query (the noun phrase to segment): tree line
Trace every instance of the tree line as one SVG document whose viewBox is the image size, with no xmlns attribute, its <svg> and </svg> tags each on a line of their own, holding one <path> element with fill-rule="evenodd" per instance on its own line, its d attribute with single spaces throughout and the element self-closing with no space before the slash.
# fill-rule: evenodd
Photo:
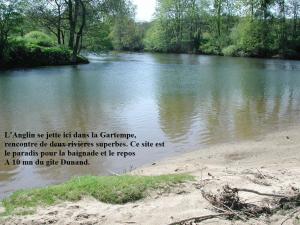
<svg viewBox="0 0 300 225">
<path fill-rule="evenodd" d="M 157 0 L 156 11 L 152 22 L 139 23 L 135 21 L 135 7 L 130 0 L 0 0 L 0 60 L 16 57 L 12 50 L 17 48 L 20 53 L 20 45 L 33 52 L 37 45 L 45 53 L 55 52 L 57 48 L 49 50 L 49 47 L 59 47 L 62 52 L 70 51 L 68 56 L 72 62 L 76 63 L 79 54 L 82 50 L 93 51 L 123 50 L 130 51 L 148 51 L 182 53 L 196 53 L 222 55 L 268 57 L 299 58 L 300 54 L 300 21 L 299 17 L 300 9 L 300 0 Z"/>
<path fill-rule="evenodd" d="M 154 20 L 151 27 L 148 31 L 144 42 L 146 49 L 163 52 L 197 52 L 207 54 L 268 57 L 272 56 L 285 57 L 299 57 L 300 49 L 300 31 L 299 26 L 300 0 L 157 0 L 158 4 Z"/>
</svg>

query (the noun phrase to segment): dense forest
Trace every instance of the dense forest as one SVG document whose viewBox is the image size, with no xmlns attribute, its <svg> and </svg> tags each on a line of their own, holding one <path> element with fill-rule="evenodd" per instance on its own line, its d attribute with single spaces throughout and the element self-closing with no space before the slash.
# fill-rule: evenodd
<svg viewBox="0 0 300 225">
<path fill-rule="evenodd" d="M 158 2 L 155 19 L 146 34 L 144 41 L 146 49 L 164 52 L 197 52 L 206 54 L 229 55 L 233 56 L 280 57 L 294 58 L 299 57 L 300 49 L 300 33 L 299 29 L 300 21 L 298 17 L 300 10 L 300 0 L 158 0 Z"/>
<path fill-rule="evenodd" d="M 79 55 L 82 50 L 89 51 L 108 51 L 112 50 L 170 52 L 177 53 L 193 53 L 238 56 L 292 58 L 300 58 L 300 0 L 157 0 L 156 11 L 152 22 L 135 22 L 135 7 L 130 0 L 0 0 L 0 66 L 20 66 L 69 64 L 87 62 L 84 58 Z"/>
</svg>

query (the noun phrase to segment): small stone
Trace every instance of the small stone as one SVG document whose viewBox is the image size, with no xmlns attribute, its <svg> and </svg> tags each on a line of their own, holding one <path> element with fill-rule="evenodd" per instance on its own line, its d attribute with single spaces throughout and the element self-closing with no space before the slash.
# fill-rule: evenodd
<svg viewBox="0 0 300 225">
<path fill-rule="evenodd" d="M 58 211 L 52 211 L 47 214 L 49 215 L 57 215 L 58 213 Z"/>
</svg>

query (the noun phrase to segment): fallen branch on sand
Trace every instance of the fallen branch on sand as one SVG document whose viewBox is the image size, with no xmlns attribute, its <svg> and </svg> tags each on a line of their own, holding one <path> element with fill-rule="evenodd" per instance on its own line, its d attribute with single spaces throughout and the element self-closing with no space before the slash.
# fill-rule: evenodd
<svg viewBox="0 0 300 225">
<path fill-rule="evenodd" d="M 169 224 L 170 225 L 178 225 L 185 224 L 186 222 L 190 222 L 189 223 L 193 221 L 194 222 L 201 222 L 205 220 L 221 217 L 228 216 L 232 214 L 233 213 L 218 213 L 220 214 L 215 214 L 203 216 L 191 218 L 179 221 Z"/>
<path fill-rule="evenodd" d="M 227 185 L 223 187 L 223 192 L 222 192 L 218 195 L 217 195 L 210 193 L 204 192 L 202 189 L 202 196 L 214 206 L 221 208 L 225 210 L 237 212 L 235 213 L 240 214 L 245 214 L 245 216 L 249 215 L 249 214 L 253 215 L 264 214 L 270 214 L 270 209 L 266 207 L 257 206 L 257 205 L 244 202 L 241 201 L 238 194 L 239 190 L 239 189 L 235 188 L 231 188 L 231 187 Z M 250 190 L 252 193 L 256 193 L 256 191 L 252 191 Z"/>
<path fill-rule="evenodd" d="M 282 198 L 286 198 L 289 196 L 274 194 L 262 193 L 254 190 L 248 189 L 243 189 L 233 188 L 234 191 L 239 192 L 246 192 L 253 193 L 259 195 L 273 197 Z"/>
<path fill-rule="evenodd" d="M 239 219 L 246 222 L 249 218 L 253 218 L 258 217 L 264 214 L 266 215 L 270 215 L 276 212 L 281 209 L 291 209 L 300 207 L 300 194 L 298 191 L 295 195 L 289 196 L 285 195 L 277 194 L 262 193 L 255 190 L 234 188 L 227 185 L 223 187 L 223 191 L 218 195 L 206 192 L 203 190 L 201 191 L 202 195 L 206 200 L 210 202 L 213 207 L 219 214 L 208 215 L 204 216 L 191 218 L 171 223 L 170 225 L 183 225 L 200 222 L 206 220 L 220 217 L 224 217 L 227 219 Z M 273 207 L 267 206 L 261 206 L 241 201 L 238 194 L 240 192 L 247 192 L 252 193 L 258 195 L 272 197 L 274 202 Z M 287 218 L 282 222 L 282 224 L 296 214 L 300 209 L 296 209 L 293 213 L 289 214 Z"/>
</svg>

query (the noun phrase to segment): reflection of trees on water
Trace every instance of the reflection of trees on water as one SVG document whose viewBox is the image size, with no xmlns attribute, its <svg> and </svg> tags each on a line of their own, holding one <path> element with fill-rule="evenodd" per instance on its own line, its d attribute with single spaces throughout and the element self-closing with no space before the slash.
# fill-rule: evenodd
<svg viewBox="0 0 300 225">
<path fill-rule="evenodd" d="M 197 89 L 189 89 L 190 84 L 190 80 L 188 80 L 189 74 L 186 74 L 187 78 L 181 75 L 186 71 L 182 71 L 182 59 L 188 60 L 189 59 L 179 57 L 175 55 L 172 55 L 168 58 L 163 55 L 154 55 L 154 59 L 159 63 L 165 64 L 166 63 L 171 65 L 163 66 L 157 72 L 156 76 L 157 78 L 156 83 L 157 89 L 155 90 L 158 103 L 159 113 L 160 126 L 162 130 L 171 140 L 175 140 L 182 137 L 186 135 L 191 127 L 193 115 L 194 115 L 196 107 L 196 103 Z"/>
<path fill-rule="evenodd" d="M 169 136 L 171 140 L 178 138 L 187 133 L 191 126 L 193 114 L 196 106 L 195 103 L 195 98 L 190 96 L 185 96 L 175 95 L 173 96 L 161 96 L 159 102 L 159 108 L 160 124 L 163 131 Z"/>
<path fill-rule="evenodd" d="M 207 94 L 206 98 L 200 97 L 201 101 L 200 101 L 202 112 L 200 116 L 204 122 L 205 126 L 205 130 L 203 133 L 204 138 L 206 139 L 206 143 L 214 143 L 223 141 L 227 139 L 231 128 L 229 123 L 228 123 L 231 119 L 230 111 L 231 107 L 231 103 L 233 95 L 234 84 L 235 80 L 224 66 L 223 61 L 219 58 L 215 58 L 213 62 L 214 65 L 210 67 L 206 72 L 205 77 L 206 77 L 205 81 L 206 85 L 205 86 Z"/>
<path fill-rule="evenodd" d="M 92 80 L 86 79 L 85 74 L 80 74 L 80 69 L 73 69 L 69 67 L 60 67 L 62 68 L 37 69 L 29 73 L 16 77 L 9 76 L 5 77 L 1 77 L 0 88 L 0 110 L 1 132 L 6 130 L 42 132 L 51 131 L 64 132 L 75 131 L 85 133 L 92 131 L 97 131 L 101 128 L 104 130 L 113 130 L 109 126 L 114 123 L 120 125 L 123 123 L 118 123 L 118 117 L 114 115 L 114 112 L 103 108 L 102 102 L 108 102 L 103 95 L 103 89 L 104 83 L 94 85 Z M 16 172 L 17 166 L 3 166 L 2 160 L 0 167 L 1 171 L 0 176 L 0 181 L 3 180 L 8 187 L 4 189 L 14 190 L 21 184 L 34 186 L 48 183 L 53 181 L 57 182 L 68 178 L 75 175 L 90 174 L 102 174 L 107 173 L 103 165 L 105 158 L 90 158 L 91 165 L 87 167 L 73 166 L 55 166 L 51 167 L 39 166 L 21 166 Z M 72 139 L 49 139 L 56 142 L 77 140 Z M 61 148 L 54 149 L 49 147 L 38 150 L 46 151 L 57 151 Z M 54 157 L 47 157 L 46 160 L 60 160 L 60 156 Z M 1 146 L 1 161 L 3 158 L 4 150 Z M 30 149 L 19 148 L 20 151 L 29 151 Z M 115 102 L 113 101 L 109 103 L 112 109 Z M 38 79 L 25 76 L 39 76 Z M 79 148 L 77 150 L 86 151 L 87 149 Z M 88 141 L 88 139 L 77 139 L 81 141 Z M 16 174 L 19 178 L 13 181 Z M 74 160 L 78 160 L 81 158 L 75 157 Z M 42 75 L 39 70 L 43 70 Z M 120 128 L 119 131 L 124 130 Z"/>
<path fill-rule="evenodd" d="M 266 115 L 266 105 L 267 97 L 265 92 L 266 90 L 266 78 L 264 74 L 260 74 L 260 70 L 253 70 L 248 62 L 242 61 L 239 72 L 239 79 L 236 84 L 239 88 L 239 93 L 241 100 L 237 108 L 233 110 L 234 118 L 234 136 L 240 139 L 249 138 L 254 136 L 260 133 L 260 128 L 261 124 L 264 120 Z"/>
<path fill-rule="evenodd" d="M 0 123 L 1 121 L 0 130 L 0 134 L 1 132 L 0 139 L 0 182 L 10 180 L 12 180 L 17 172 L 17 170 L 19 166 L 17 165 L 6 165 L 6 159 L 11 159 L 11 157 L 8 157 L 10 158 L 4 156 L 4 151 L 9 149 L 4 149 L 4 144 L 5 140 L 3 136 L 6 131 L 8 132 L 14 129 L 14 123 L 15 122 L 10 119 L 13 112 L 11 110 L 15 109 L 14 108 L 13 101 L 15 94 L 14 89 L 11 82 L 9 77 L 5 76 L 3 76 L 2 78 L 1 76 L 0 89 Z M 16 158 L 17 159 L 20 157 Z"/>
<path fill-rule="evenodd" d="M 112 132 L 131 133 L 127 130 L 131 128 L 126 123 L 127 118 L 120 114 L 118 107 L 122 107 L 121 101 L 130 105 L 130 101 L 133 93 L 128 91 L 128 84 L 115 81 L 123 77 L 115 78 L 106 74 L 99 74 L 99 67 L 94 70 L 85 71 L 85 68 L 77 67 L 70 69 L 70 73 L 64 86 L 66 97 L 64 101 L 56 100 L 60 104 L 59 108 L 65 111 L 62 116 L 64 122 L 61 127 L 61 129 L 65 128 L 68 131 L 83 133 L 107 131 Z M 99 156 L 99 157 L 89 157 L 90 166 L 68 166 L 54 167 L 55 172 L 45 172 L 50 178 L 56 173 L 62 175 L 66 178 L 73 176 L 92 174 L 96 175 L 105 174 L 115 166 L 120 166 L 120 161 Z M 116 140 L 107 140 L 87 138 L 76 139 L 72 138 L 69 141 L 97 142 L 108 141 L 114 142 Z M 72 148 L 73 151 L 86 151 L 95 149 L 100 151 L 108 150 L 94 147 L 89 149 L 81 148 Z M 68 159 L 81 160 L 77 157 L 68 157 Z M 122 150 L 127 151 L 124 147 Z M 67 106 L 68 110 L 64 110 Z"/>
<path fill-rule="evenodd" d="M 278 69 L 276 61 L 184 55 L 146 55 L 151 59 L 147 63 L 117 62 L 113 65 L 103 64 L 93 64 L 76 68 L 67 67 L 40 69 L 34 70 L 28 73 L 17 78 L 7 77 L 1 77 L 0 88 L 0 118 L 1 124 L 0 131 L 20 128 L 39 131 L 51 130 L 56 131 L 77 131 L 83 133 L 102 130 L 115 131 L 127 133 L 130 128 L 134 128 L 144 136 L 144 128 L 148 136 L 160 136 L 162 131 L 174 145 L 180 148 L 192 142 L 192 147 L 199 148 L 203 143 L 208 144 L 247 138 L 263 133 L 265 129 L 284 126 L 299 120 L 300 104 L 300 77 L 294 67 L 281 62 Z M 39 182 L 43 184 L 49 180 L 64 180 L 73 175 L 102 173 L 105 167 L 120 168 L 131 160 L 114 160 L 92 158 L 90 167 L 56 167 L 47 168 L 43 167 L 27 169 L 11 167 L 0 168 L 4 175 L 3 179 L 11 179 L 16 177 L 12 174 L 18 169 L 20 179 L 25 179 L 26 175 L 32 179 L 27 182 Z M 134 160 L 145 161 L 158 156 L 149 151 L 138 155 Z M 12 189 L 18 186 L 15 182 L 11 182 Z M 149 123 L 153 130 L 147 130 Z M 89 139 L 79 139 L 83 141 L 89 141 Z M 47 151 L 55 150 L 47 147 Z M 145 121 L 150 118 L 153 122 Z M 160 129 L 156 127 L 158 121 Z"/>
<path fill-rule="evenodd" d="M 296 78 L 297 71 L 287 64 L 285 69 L 285 63 L 277 63 L 269 60 L 222 58 L 215 57 L 204 67 L 200 65 L 196 68 L 193 64 L 193 59 L 189 65 L 185 57 L 185 63 L 189 66 L 183 65 L 177 69 L 175 64 L 162 66 L 158 82 L 159 89 L 157 94 L 158 98 L 160 122 L 162 130 L 172 139 L 187 138 L 187 135 L 194 131 L 199 133 L 198 138 L 202 139 L 201 143 L 217 143 L 223 141 L 246 139 L 259 135 L 271 129 L 283 127 L 294 122 L 299 121 L 300 99 L 299 87 L 300 83 L 300 78 Z M 183 58 L 179 57 L 177 61 L 172 58 L 172 63 L 181 62 Z M 203 122 L 195 126 L 196 121 L 201 121 Z"/>
<path fill-rule="evenodd" d="M 298 108 L 293 106 L 299 105 L 300 98 L 296 99 L 293 98 L 294 92 L 300 84 L 295 77 L 296 71 L 287 73 L 285 70 L 269 70 L 261 71 L 254 69 L 251 70 L 246 70 L 241 77 L 241 93 L 243 101 L 240 107 L 235 114 L 235 134 L 237 137 L 246 138 L 264 132 L 269 129 L 275 129 L 290 124 L 299 120 L 299 116 L 297 113 Z M 293 83 L 288 82 L 291 78 L 295 82 Z"/>
<path fill-rule="evenodd" d="M 101 88 L 90 83 L 89 79 L 86 79 L 85 74 L 81 74 L 80 69 L 75 67 L 69 70 L 69 75 L 64 83 L 64 92 L 65 96 L 62 98 L 57 95 L 55 102 L 57 102 L 60 113 L 61 121 L 63 122 L 60 127 L 60 132 L 76 132 L 84 134 L 88 133 L 92 131 L 96 132 L 105 124 L 101 124 L 104 113 L 106 122 L 112 119 L 105 114 L 105 109 L 102 108 L 101 99 Z M 50 179 L 59 179 L 64 180 L 74 176 L 90 174 L 98 175 L 105 173 L 104 164 L 105 158 L 88 157 L 90 164 L 89 166 L 57 166 L 51 167 L 51 170 L 43 168 L 39 171 L 44 177 L 48 177 Z M 76 139 L 72 137 L 69 140 L 68 138 L 62 139 L 51 139 L 54 141 L 73 142 L 71 141 L 91 142 L 96 140 L 89 138 L 80 138 Z M 63 149 L 66 153 L 67 150 L 76 151 L 89 151 L 97 148 L 65 148 Z M 87 158 L 71 157 L 65 156 L 67 157 L 56 157 L 53 159 L 58 160 L 64 158 L 68 160 L 84 160 Z M 47 150 L 53 151 L 53 147 Z M 90 88 L 92 84 L 95 88 Z M 100 98 L 96 102 L 95 98 Z"/>
<path fill-rule="evenodd" d="M 233 121 L 234 133 L 233 137 L 240 139 L 249 138 L 267 131 L 267 130 L 282 127 L 293 122 L 299 121 L 299 115 L 297 115 L 297 107 L 291 106 L 295 104 L 299 106 L 299 100 L 293 99 L 293 91 L 299 87 L 300 82 L 294 79 L 297 71 L 287 73 L 283 70 L 273 70 L 267 69 L 262 71 L 258 69 L 251 63 L 244 61 L 240 68 L 240 74 L 239 79 L 235 85 L 238 89 L 238 93 L 236 95 L 240 96 L 239 104 L 232 106 L 231 110 L 234 116 Z M 291 79 L 295 82 L 292 84 L 288 82 Z M 267 64 L 264 68 L 268 68 Z"/>
<path fill-rule="evenodd" d="M 93 130 L 92 116 L 90 113 L 90 101 L 88 88 L 84 80 L 76 68 L 69 68 L 68 72 L 68 76 L 63 83 L 57 82 L 55 86 L 63 89 L 58 93 L 53 93 L 54 101 L 57 107 L 57 112 L 61 123 L 58 127 L 54 127 L 53 130 L 57 130 L 59 132 L 76 132 L 84 134 L 88 133 Z M 95 171 L 103 171 L 102 163 L 99 159 L 96 163 L 94 158 L 89 158 L 91 165 L 87 167 L 85 166 L 53 166 L 49 168 L 41 167 L 38 171 L 44 179 L 55 180 L 64 180 L 76 175 L 89 174 L 98 173 Z M 89 142 L 90 138 L 80 138 L 76 139 L 72 137 L 68 138 L 52 139 L 48 141 L 61 142 L 75 142 L 80 141 L 85 142 Z M 78 148 L 53 148 L 49 147 L 41 150 L 52 151 L 56 151 L 61 150 L 67 152 L 67 150 L 76 151 L 87 151 L 92 149 Z M 84 160 L 87 158 L 71 157 L 66 156 L 64 157 L 58 156 L 50 158 L 59 161 L 63 158 L 69 160 Z M 49 128 L 46 123 L 43 130 L 48 130 Z M 56 119 L 52 116 L 51 120 Z M 50 156 L 46 159 L 49 160 Z"/>
</svg>

